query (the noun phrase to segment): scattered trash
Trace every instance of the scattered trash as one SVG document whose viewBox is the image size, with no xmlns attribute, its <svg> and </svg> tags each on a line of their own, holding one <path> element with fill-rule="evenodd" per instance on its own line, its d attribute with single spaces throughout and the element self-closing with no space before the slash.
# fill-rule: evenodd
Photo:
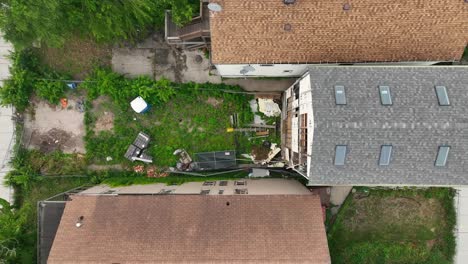
<svg viewBox="0 0 468 264">
<path fill-rule="evenodd" d="M 150 137 L 146 134 L 140 131 L 134 142 L 129 146 L 125 155 L 126 158 L 132 161 L 138 160 L 147 163 L 152 163 L 152 157 L 145 153 L 148 146 L 150 139 Z"/>
<path fill-rule="evenodd" d="M 148 111 L 150 107 L 146 102 L 140 95 L 139 97 L 135 98 L 130 104 L 133 110 L 137 113 L 143 113 Z"/>
<path fill-rule="evenodd" d="M 253 113 L 259 112 L 258 111 L 258 106 L 257 101 L 258 100 L 254 99 L 250 101 L 249 102 L 252 114 Z"/>
<path fill-rule="evenodd" d="M 250 174 L 249 172 L 249 177 L 266 177 L 270 175 L 270 174 L 269 170 L 266 169 L 252 168 Z"/>
<path fill-rule="evenodd" d="M 281 112 L 281 111 L 278 104 L 276 103 L 271 99 L 267 99 L 259 98 L 258 101 L 259 111 L 269 117 L 273 117 L 280 116 Z"/>
<path fill-rule="evenodd" d="M 108 162 L 113 160 L 113 158 L 109 156 L 107 156 L 106 158 L 106 162 L 107 160 Z"/>
<path fill-rule="evenodd" d="M 138 165 L 133 167 L 133 171 L 137 173 L 143 173 L 144 171 L 144 166 L 142 165 Z"/>
<path fill-rule="evenodd" d="M 262 116 L 256 115 L 254 115 L 254 124 L 266 124 L 266 122 L 260 117 Z"/>
<path fill-rule="evenodd" d="M 63 109 L 67 108 L 68 104 L 68 99 L 66 98 L 61 98 L 60 101 L 62 109 Z"/>
<path fill-rule="evenodd" d="M 280 152 L 281 152 L 281 148 L 277 147 L 277 143 L 270 143 L 270 147 L 269 148 L 265 146 L 253 148 L 251 157 L 254 163 L 257 164 L 265 165 L 271 162 L 272 159 Z"/>
<path fill-rule="evenodd" d="M 193 160 L 192 159 L 188 153 L 183 149 L 176 149 L 178 150 L 174 151 L 173 155 L 177 155 L 179 156 L 179 160 L 176 165 L 176 169 L 180 171 L 192 171 L 194 168 Z"/>
<path fill-rule="evenodd" d="M 68 83 L 66 85 L 71 89 L 76 89 L 77 88 L 77 84 L 73 82 Z"/>
<path fill-rule="evenodd" d="M 81 99 L 77 101 L 75 107 L 75 109 L 81 113 L 85 112 L 84 100 L 82 99 Z"/>
</svg>

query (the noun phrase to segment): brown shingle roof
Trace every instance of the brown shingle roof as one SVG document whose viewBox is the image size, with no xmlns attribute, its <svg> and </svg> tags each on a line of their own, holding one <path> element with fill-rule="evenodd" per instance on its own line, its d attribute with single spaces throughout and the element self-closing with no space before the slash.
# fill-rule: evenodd
<svg viewBox="0 0 468 264">
<path fill-rule="evenodd" d="M 164 196 L 74 196 L 72 201 L 67 202 L 63 216 L 49 256 L 49 264 L 88 263 L 265 263 L 330 263 L 328 248 L 321 211 L 319 197 L 315 195 L 272 195 L 258 196 L 241 195 L 235 196 L 168 195 Z M 79 216 L 84 216 L 81 228 L 74 227 Z"/>
<path fill-rule="evenodd" d="M 396 0 L 392 1 L 374 0 L 298 0 L 292 5 L 285 5 L 282 0 L 220 0 L 223 10 L 217 13 L 211 12 L 212 61 L 216 64 L 259 63 L 299 63 L 401 61 L 440 61 L 459 60 L 468 41 L 468 4 L 461 0 Z M 344 11 L 342 5 L 347 2 L 351 5 L 350 11 Z M 284 24 L 291 24 L 291 32 L 284 31 Z"/>
</svg>

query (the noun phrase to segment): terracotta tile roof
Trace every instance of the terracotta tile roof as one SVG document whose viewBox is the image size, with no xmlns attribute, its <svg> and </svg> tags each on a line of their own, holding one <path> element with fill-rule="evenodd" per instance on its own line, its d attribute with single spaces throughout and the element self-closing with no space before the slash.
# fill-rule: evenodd
<svg viewBox="0 0 468 264">
<path fill-rule="evenodd" d="M 176 195 L 152 196 L 74 196 L 72 201 L 67 202 L 63 216 L 49 256 L 48 264 L 89 263 L 254 263 L 330 263 L 327 241 L 323 222 L 319 197 L 312 195 L 276 195 L 254 196 L 250 195 L 226 196 Z M 80 216 L 84 217 L 80 229 L 75 226 L 76 222 Z"/>
<path fill-rule="evenodd" d="M 223 11 L 217 13 L 211 12 L 212 60 L 214 64 L 256 63 L 293 63 L 348 62 L 401 61 L 440 61 L 459 60 L 468 41 L 468 4 L 461 0 L 396 0 L 392 1 L 372 0 L 298 0 L 292 5 L 285 5 L 282 0 L 215 0 L 223 6 Z M 352 8 L 348 11 L 343 11 L 343 5 L 347 2 Z M 285 24 L 291 24 L 291 31 L 284 31 Z"/>
</svg>

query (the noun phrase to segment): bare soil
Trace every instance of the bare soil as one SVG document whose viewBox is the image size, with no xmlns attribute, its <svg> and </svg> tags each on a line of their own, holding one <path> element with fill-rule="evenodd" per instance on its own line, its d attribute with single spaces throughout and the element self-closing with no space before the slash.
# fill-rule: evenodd
<svg viewBox="0 0 468 264">
<path fill-rule="evenodd" d="M 93 111 L 96 115 L 97 117 L 93 130 L 97 133 L 101 131 L 112 131 L 114 127 L 114 121 L 115 117 L 114 113 L 105 107 L 105 106 L 110 100 L 108 97 L 104 96 L 100 96 L 100 97 L 93 101 L 92 103 L 93 107 Z"/>
<path fill-rule="evenodd" d="M 206 103 L 211 105 L 216 108 L 217 107 L 222 104 L 224 100 L 222 99 L 217 99 L 213 97 L 209 97 L 206 101 Z"/>
<path fill-rule="evenodd" d="M 59 149 L 65 153 L 85 153 L 85 145 L 83 139 L 85 134 L 84 119 L 84 114 L 75 108 L 79 98 L 73 97 L 68 97 L 68 107 L 64 109 L 60 106 L 51 105 L 36 98 L 32 98 L 32 106 L 33 110 L 25 114 L 25 129 L 23 138 L 23 142 L 29 149 L 38 149 L 44 153 L 48 153 Z"/>
</svg>

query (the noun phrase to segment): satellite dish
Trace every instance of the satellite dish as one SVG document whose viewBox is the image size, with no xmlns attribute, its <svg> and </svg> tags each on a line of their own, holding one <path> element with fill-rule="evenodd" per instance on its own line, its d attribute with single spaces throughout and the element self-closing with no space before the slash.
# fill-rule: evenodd
<svg viewBox="0 0 468 264">
<path fill-rule="evenodd" d="M 215 12 L 219 12 L 223 10 L 222 9 L 221 5 L 220 5 L 217 3 L 212 3 L 208 4 L 208 9 Z"/>
</svg>

